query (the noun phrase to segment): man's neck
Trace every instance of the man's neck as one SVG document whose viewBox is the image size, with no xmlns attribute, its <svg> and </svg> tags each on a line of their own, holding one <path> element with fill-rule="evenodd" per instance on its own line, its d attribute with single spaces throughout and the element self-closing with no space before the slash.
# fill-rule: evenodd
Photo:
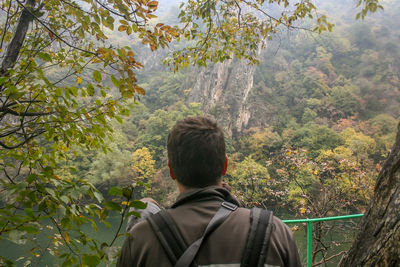
<svg viewBox="0 0 400 267">
<path fill-rule="evenodd" d="M 177 181 L 176 182 L 177 186 L 180 194 L 181 193 L 182 193 L 188 190 L 195 189 L 192 187 L 188 187 L 181 184 Z M 218 186 L 222 187 L 222 179 L 215 185 Z"/>
</svg>

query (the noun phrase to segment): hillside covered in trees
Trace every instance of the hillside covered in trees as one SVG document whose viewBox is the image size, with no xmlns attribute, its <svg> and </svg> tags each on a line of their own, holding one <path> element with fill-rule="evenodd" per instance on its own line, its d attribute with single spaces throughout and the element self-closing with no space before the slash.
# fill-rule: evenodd
<svg viewBox="0 0 400 267">
<path fill-rule="evenodd" d="M 235 196 L 247 207 L 258 206 L 270 209 L 283 218 L 324 217 L 365 212 L 371 200 L 377 176 L 395 140 L 400 113 L 400 3 L 396 1 L 383 1 L 385 11 L 374 13 L 362 21 L 354 19 L 358 11 L 351 8 L 348 1 L 318 1 L 318 12 L 327 15 L 330 22 L 336 24 L 331 32 L 319 34 L 306 30 L 281 28 L 271 36 L 264 49 L 257 49 L 259 64 L 251 65 L 245 60 L 233 59 L 204 66 L 191 66 L 176 73 L 163 63 L 162 59 L 169 56 L 168 49 L 153 52 L 141 44 L 133 35 L 125 36 L 121 32 L 110 32 L 108 40 L 127 47 L 124 58 L 134 54 L 145 67 L 131 75 L 136 96 L 113 108 L 115 98 L 130 92 L 115 88 L 124 88 L 116 70 L 108 69 L 112 76 L 104 78 L 106 71 L 87 69 L 64 79 L 65 70 L 55 68 L 41 71 L 51 80 L 59 80 L 62 85 L 74 84 L 77 91 L 85 86 L 84 94 L 71 90 L 71 98 L 60 93 L 70 107 L 83 107 L 90 104 L 100 107 L 95 113 L 83 112 L 83 116 L 92 116 L 100 118 L 87 132 L 78 128 L 79 134 L 69 135 L 67 128 L 60 136 L 50 138 L 64 138 L 69 145 L 57 145 L 45 140 L 38 140 L 43 150 L 37 150 L 34 159 L 39 159 L 51 149 L 62 153 L 50 161 L 54 164 L 43 177 L 29 175 L 27 179 L 46 179 L 46 174 L 56 178 L 54 186 L 44 189 L 48 195 L 72 207 L 69 211 L 44 208 L 45 213 L 64 213 L 58 225 L 72 231 L 80 219 L 66 219 L 66 215 L 74 214 L 73 198 L 90 204 L 89 196 L 101 202 L 105 198 L 107 210 L 84 210 L 106 224 L 109 211 L 126 212 L 112 201 L 125 196 L 128 201 L 145 197 L 152 197 L 164 206 L 172 204 L 178 194 L 169 176 L 167 167 L 166 140 L 169 130 L 175 122 L 188 116 L 207 115 L 213 117 L 225 128 L 229 165 L 225 181 L 229 183 Z M 333 264 L 337 264 L 342 254 L 335 251 L 335 241 L 326 240 L 333 228 L 343 227 L 352 233 L 356 231 L 345 226 L 320 224 L 314 237 L 317 242 L 314 252 L 315 262 L 329 258 L 336 253 Z M 62 255 L 62 251 L 76 249 L 61 244 L 61 240 L 68 245 L 70 237 L 60 232 L 53 243 L 38 246 L 22 255 L 28 261 L 42 267 L 41 254 Z M 158 11 L 158 20 L 173 25 L 178 17 L 176 1 L 160 4 Z M 23 158 L 23 151 L 11 159 L 6 158 L 0 162 L 5 174 L 18 178 L 28 171 L 28 165 L 15 171 L 7 171 L 17 160 Z M 18 243 L 30 234 L 37 235 L 44 226 L 35 225 L 20 232 L 10 230 L 8 240 Z M 5 205 L 13 198 L 6 189 L 20 190 L 21 186 L 10 187 L 5 184 L 1 186 L 1 205 Z M 13 215 L 23 212 L 35 218 L 28 203 Z M 103 87 L 99 91 L 85 81 L 92 77 Z M 117 252 L 111 245 L 105 253 L 112 261 Z M 63 119 L 80 119 L 66 109 Z M 304 21 L 295 26 L 308 29 L 312 22 Z M 101 127 L 109 128 L 111 133 L 108 137 L 102 132 Z M 71 184 L 63 187 L 62 194 L 56 190 L 61 183 Z M 79 187 L 71 181 L 84 181 L 85 186 Z M 46 54 L 40 54 L 41 63 L 48 61 Z M 79 140 L 87 145 L 75 145 L 71 140 Z M 105 103 L 95 102 L 96 97 L 106 99 Z M 92 137 L 93 132 L 103 137 L 98 140 Z M 1 220 L 0 228 L 6 229 L 7 224 Z M 79 247 L 87 241 L 82 240 L 73 246 Z M 9 256 L 1 248 L 0 257 Z M 131 187 L 131 192 L 122 191 L 123 187 Z M 184 45 L 172 43 L 170 47 L 179 47 Z M 87 220 L 81 224 L 98 222 Z M 53 220 L 50 215 L 42 220 Z M 111 113 L 108 118 L 102 115 Z"/>
</svg>

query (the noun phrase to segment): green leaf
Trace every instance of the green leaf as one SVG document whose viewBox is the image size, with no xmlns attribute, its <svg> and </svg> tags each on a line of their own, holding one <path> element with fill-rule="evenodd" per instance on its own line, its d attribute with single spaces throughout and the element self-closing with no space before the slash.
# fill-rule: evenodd
<svg viewBox="0 0 400 267">
<path fill-rule="evenodd" d="M 50 62 L 52 61 L 52 57 L 47 53 L 41 52 L 38 53 L 38 58 L 39 58 L 44 61 Z"/>
<path fill-rule="evenodd" d="M 115 87 L 119 88 L 120 86 L 120 82 L 117 78 L 116 79 L 114 75 L 111 75 L 111 80 Z"/>
<path fill-rule="evenodd" d="M 98 201 L 98 202 L 102 202 L 104 199 L 103 195 L 99 192 L 95 191 L 93 193 L 95 197 Z"/>
<path fill-rule="evenodd" d="M 139 212 L 135 211 L 130 211 L 127 215 L 127 217 L 132 216 L 134 216 L 138 218 L 141 218 L 141 214 Z"/>
<path fill-rule="evenodd" d="M 100 262 L 100 258 L 96 255 L 92 255 L 84 254 L 82 258 L 82 262 L 90 267 L 94 267 L 98 265 Z"/>
<path fill-rule="evenodd" d="M 147 207 L 147 203 L 145 203 L 139 200 L 133 200 L 130 204 L 129 206 L 137 209 L 145 209 Z"/>
<path fill-rule="evenodd" d="M 0 85 L 2 85 L 8 81 L 9 81 L 9 78 L 7 77 L 0 77 Z"/>
<path fill-rule="evenodd" d="M 25 208 L 25 212 L 29 217 L 34 218 L 35 218 L 35 216 L 33 210 L 30 208 Z"/>
<path fill-rule="evenodd" d="M 89 96 L 93 96 L 95 92 L 94 88 L 92 84 L 88 84 L 87 87 L 87 92 Z"/>
<path fill-rule="evenodd" d="M 66 204 L 70 203 L 69 202 L 69 198 L 66 196 L 64 195 L 60 197 L 60 201 L 61 200 Z"/>
<path fill-rule="evenodd" d="M 18 229 L 24 231 L 25 231 L 30 234 L 37 234 L 41 232 L 36 228 L 38 227 L 30 226 L 24 226 Z"/>
<path fill-rule="evenodd" d="M 47 166 L 43 169 L 43 173 L 48 177 L 52 176 L 54 175 L 54 171 L 52 167 L 48 166 Z"/>
<path fill-rule="evenodd" d="M 120 211 L 122 210 L 122 207 L 118 204 L 114 202 L 110 201 L 105 201 L 104 203 L 105 207 L 106 207 L 111 210 Z"/>
<path fill-rule="evenodd" d="M 112 187 L 112 189 L 111 187 L 108 193 L 108 195 L 113 196 L 122 196 L 123 194 L 122 190 L 120 188 L 116 187 Z"/>
<path fill-rule="evenodd" d="M 37 177 L 37 175 L 35 174 L 30 174 L 26 179 L 27 183 L 29 184 L 33 182 Z"/>
<path fill-rule="evenodd" d="M 108 16 L 104 21 L 103 19 L 103 24 L 108 28 L 111 30 L 115 29 L 114 28 L 114 18 L 112 16 Z"/>
<path fill-rule="evenodd" d="M 122 193 L 125 198 L 130 199 L 131 199 L 132 193 L 132 189 L 128 187 L 126 187 L 122 189 Z"/>
<path fill-rule="evenodd" d="M 94 72 L 93 70 L 93 77 L 96 82 L 101 82 L 102 78 L 101 73 L 99 71 L 95 70 Z"/>
<path fill-rule="evenodd" d="M 120 123 L 122 124 L 123 122 L 122 118 L 119 116 L 115 116 L 114 118 Z"/>
<path fill-rule="evenodd" d="M 72 86 L 71 85 L 70 89 L 73 96 L 76 97 L 77 95 L 78 89 L 76 87 Z"/>
<path fill-rule="evenodd" d="M 47 188 L 49 187 L 45 188 L 46 192 L 48 193 L 53 197 L 55 197 L 56 196 L 55 191 L 51 188 Z"/>
</svg>

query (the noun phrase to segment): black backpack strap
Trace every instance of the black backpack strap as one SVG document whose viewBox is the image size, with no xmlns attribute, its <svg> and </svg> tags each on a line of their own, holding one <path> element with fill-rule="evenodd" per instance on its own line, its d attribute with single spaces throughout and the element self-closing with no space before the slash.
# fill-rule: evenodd
<svg viewBox="0 0 400 267">
<path fill-rule="evenodd" d="M 221 206 L 217 212 L 210 221 L 207 226 L 205 231 L 201 237 L 190 245 L 179 259 L 177 263 L 173 267 L 186 267 L 190 265 L 193 261 L 199 250 L 204 239 L 208 237 L 210 233 L 211 233 L 219 226 L 224 222 L 231 213 L 233 211 L 237 209 L 237 206 L 231 203 L 227 202 L 222 202 Z"/>
<path fill-rule="evenodd" d="M 167 255 L 171 263 L 174 265 L 186 249 L 187 245 L 182 237 L 182 236 L 166 209 L 161 211 L 148 217 L 147 219 L 151 226 L 159 241 Z"/>
<path fill-rule="evenodd" d="M 273 216 L 272 212 L 264 209 L 256 208 L 251 208 L 250 218 L 251 224 L 250 229 L 244 253 L 242 258 L 241 267 L 260 267 L 264 265 L 269 244 L 270 237 L 272 226 L 272 220 Z"/>
</svg>

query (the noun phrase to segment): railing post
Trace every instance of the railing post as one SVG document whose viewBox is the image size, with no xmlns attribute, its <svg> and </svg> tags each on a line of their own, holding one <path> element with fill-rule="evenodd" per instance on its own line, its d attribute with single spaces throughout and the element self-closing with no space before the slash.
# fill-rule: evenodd
<svg viewBox="0 0 400 267">
<path fill-rule="evenodd" d="M 307 267 L 312 267 L 312 233 L 313 229 L 312 225 L 312 221 L 307 221 Z"/>
</svg>

